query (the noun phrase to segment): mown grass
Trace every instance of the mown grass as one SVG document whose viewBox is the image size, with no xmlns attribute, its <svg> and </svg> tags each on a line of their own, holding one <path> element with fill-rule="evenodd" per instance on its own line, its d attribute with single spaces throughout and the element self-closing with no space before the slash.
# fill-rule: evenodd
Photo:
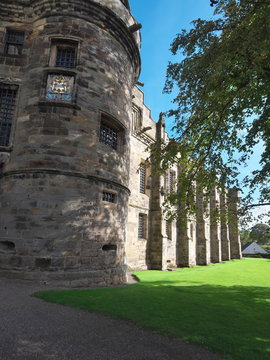
<svg viewBox="0 0 270 360">
<path fill-rule="evenodd" d="M 46 291 L 38 292 L 33 295 L 45 300 L 90 311 L 102 313 L 117 318 L 129 320 L 143 327 L 171 336 L 178 337 L 186 341 L 200 344 L 229 358 L 251 360 L 270 360 L 270 259 L 246 259 L 201 267 L 180 269 L 173 272 L 149 271 L 136 272 L 135 275 L 140 279 L 139 283 L 126 287 L 82 290 Z"/>
</svg>

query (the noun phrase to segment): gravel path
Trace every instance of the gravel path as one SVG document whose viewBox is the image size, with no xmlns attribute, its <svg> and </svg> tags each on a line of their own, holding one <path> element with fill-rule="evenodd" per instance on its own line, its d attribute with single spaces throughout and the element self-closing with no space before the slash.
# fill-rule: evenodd
<svg viewBox="0 0 270 360">
<path fill-rule="evenodd" d="M 46 302 L 30 296 L 34 292 L 45 288 L 24 281 L 0 279 L 0 360 L 7 360 L 43 360 L 47 359 L 58 360 L 148 360 L 223 360 L 220 356 L 213 354 L 202 348 L 144 330 L 128 322 L 115 320 L 98 314 L 91 313 Z"/>
</svg>

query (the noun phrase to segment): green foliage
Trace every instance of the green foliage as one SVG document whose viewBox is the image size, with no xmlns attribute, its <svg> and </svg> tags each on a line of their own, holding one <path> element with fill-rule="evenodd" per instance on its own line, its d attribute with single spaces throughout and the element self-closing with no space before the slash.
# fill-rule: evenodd
<svg viewBox="0 0 270 360">
<path fill-rule="evenodd" d="M 269 246 L 267 245 L 262 245 L 261 247 L 270 253 L 270 244 Z"/>
<path fill-rule="evenodd" d="M 269 337 L 270 331 L 270 290 L 270 261 L 266 259 L 244 259 L 203 267 L 198 267 L 191 269 L 186 268 L 171 272 L 153 271 L 135 272 L 136 276 L 141 280 L 138 284 L 126 287 L 84 290 L 42 291 L 34 295 L 45 300 L 90 311 L 98 312 L 118 318 L 130 320 L 143 327 L 205 346 L 211 350 L 234 359 L 253 360 L 269 360 L 270 341 Z"/>
<path fill-rule="evenodd" d="M 250 231 L 246 229 L 242 229 L 241 231 L 240 229 L 240 238 L 241 244 L 244 244 L 251 241 L 250 235 Z"/>
<path fill-rule="evenodd" d="M 182 181 L 185 191 L 189 192 L 195 179 L 205 188 L 211 188 L 216 178 L 230 186 L 237 185 L 238 165 L 244 163 L 253 152 L 254 146 L 260 142 L 264 149 L 257 170 L 245 181 L 252 191 L 256 189 L 260 190 L 262 201 L 269 201 L 270 145 L 270 31 L 269 23 L 270 13 L 270 0 L 220 0 L 215 8 L 215 17 L 208 21 L 200 19 L 193 21 L 193 28 L 188 32 L 184 30 L 176 37 L 171 46 L 172 53 L 185 55 L 181 62 L 170 63 L 167 70 L 167 78 L 164 92 L 171 92 L 173 88 L 177 88 L 178 93 L 174 100 L 176 108 L 170 111 L 169 115 L 175 117 L 175 140 L 167 145 L 163 144 L 160 154 L 163 171 L 170 163 L 176 163 L 186 170 L 186 178 Z M 181 159 L 176 155 L 176 151 L 182 155 Z"/>
<path fill-rule="evenodd" d="M 250 241 L 255 241 L 259 244 L 266 244 L 270 243 L 270 227 L 266 224 L 255 224 L 250 230 Z"/>
</svg>

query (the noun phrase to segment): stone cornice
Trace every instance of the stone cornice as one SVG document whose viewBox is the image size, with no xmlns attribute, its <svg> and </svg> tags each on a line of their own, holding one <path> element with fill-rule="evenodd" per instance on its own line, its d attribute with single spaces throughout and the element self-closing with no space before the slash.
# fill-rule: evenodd
<svg viewBox="0 0 270 360">
<path fill-rule="evenodd" d="M 55 175 L 59 175 L 71 177 L 75 177 L 87 180 L 98 181 L 118 187 L 125 191 L 130 195 L 130 189 L 123 185 L 115 181 L 113 181 L 107 178 L 104 178 L 100 176 L 88 174 L 84 174 L 80 172 L 62 170 L 56 169 L 44 168 L 41 168 L 37 169 L 22 169 L 6 171 L 0 172 L 0 179 L 6 177 L 17 175 L 36 174 Z"/>
</svg>

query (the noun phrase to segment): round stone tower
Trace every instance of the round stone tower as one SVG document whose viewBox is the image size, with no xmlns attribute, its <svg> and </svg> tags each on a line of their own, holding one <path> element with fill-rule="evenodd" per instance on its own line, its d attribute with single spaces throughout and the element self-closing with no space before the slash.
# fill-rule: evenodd
<svg viewBox="0 0 270 360">
<path fill-rule="evenodd" d="M 0 109 L 1 142 L 0 147 L 0 273 L 7 275 L 50 282 L 55 280 L 73 286 L 117 284 L 125 281 L 126 271 L 124 250 L 125 246 L 127 209 L 128 203 L 130 117 L 132 102 L 132 89 L 137 80 L 140 69 L 139 43 L 140 39 L 137 24 L 130 13 L 128 0 L 14 0 L 6 4 L 0 4 L 0 38 L 4 44 L 3 53 L 0 57 Z"/>
</svg>

